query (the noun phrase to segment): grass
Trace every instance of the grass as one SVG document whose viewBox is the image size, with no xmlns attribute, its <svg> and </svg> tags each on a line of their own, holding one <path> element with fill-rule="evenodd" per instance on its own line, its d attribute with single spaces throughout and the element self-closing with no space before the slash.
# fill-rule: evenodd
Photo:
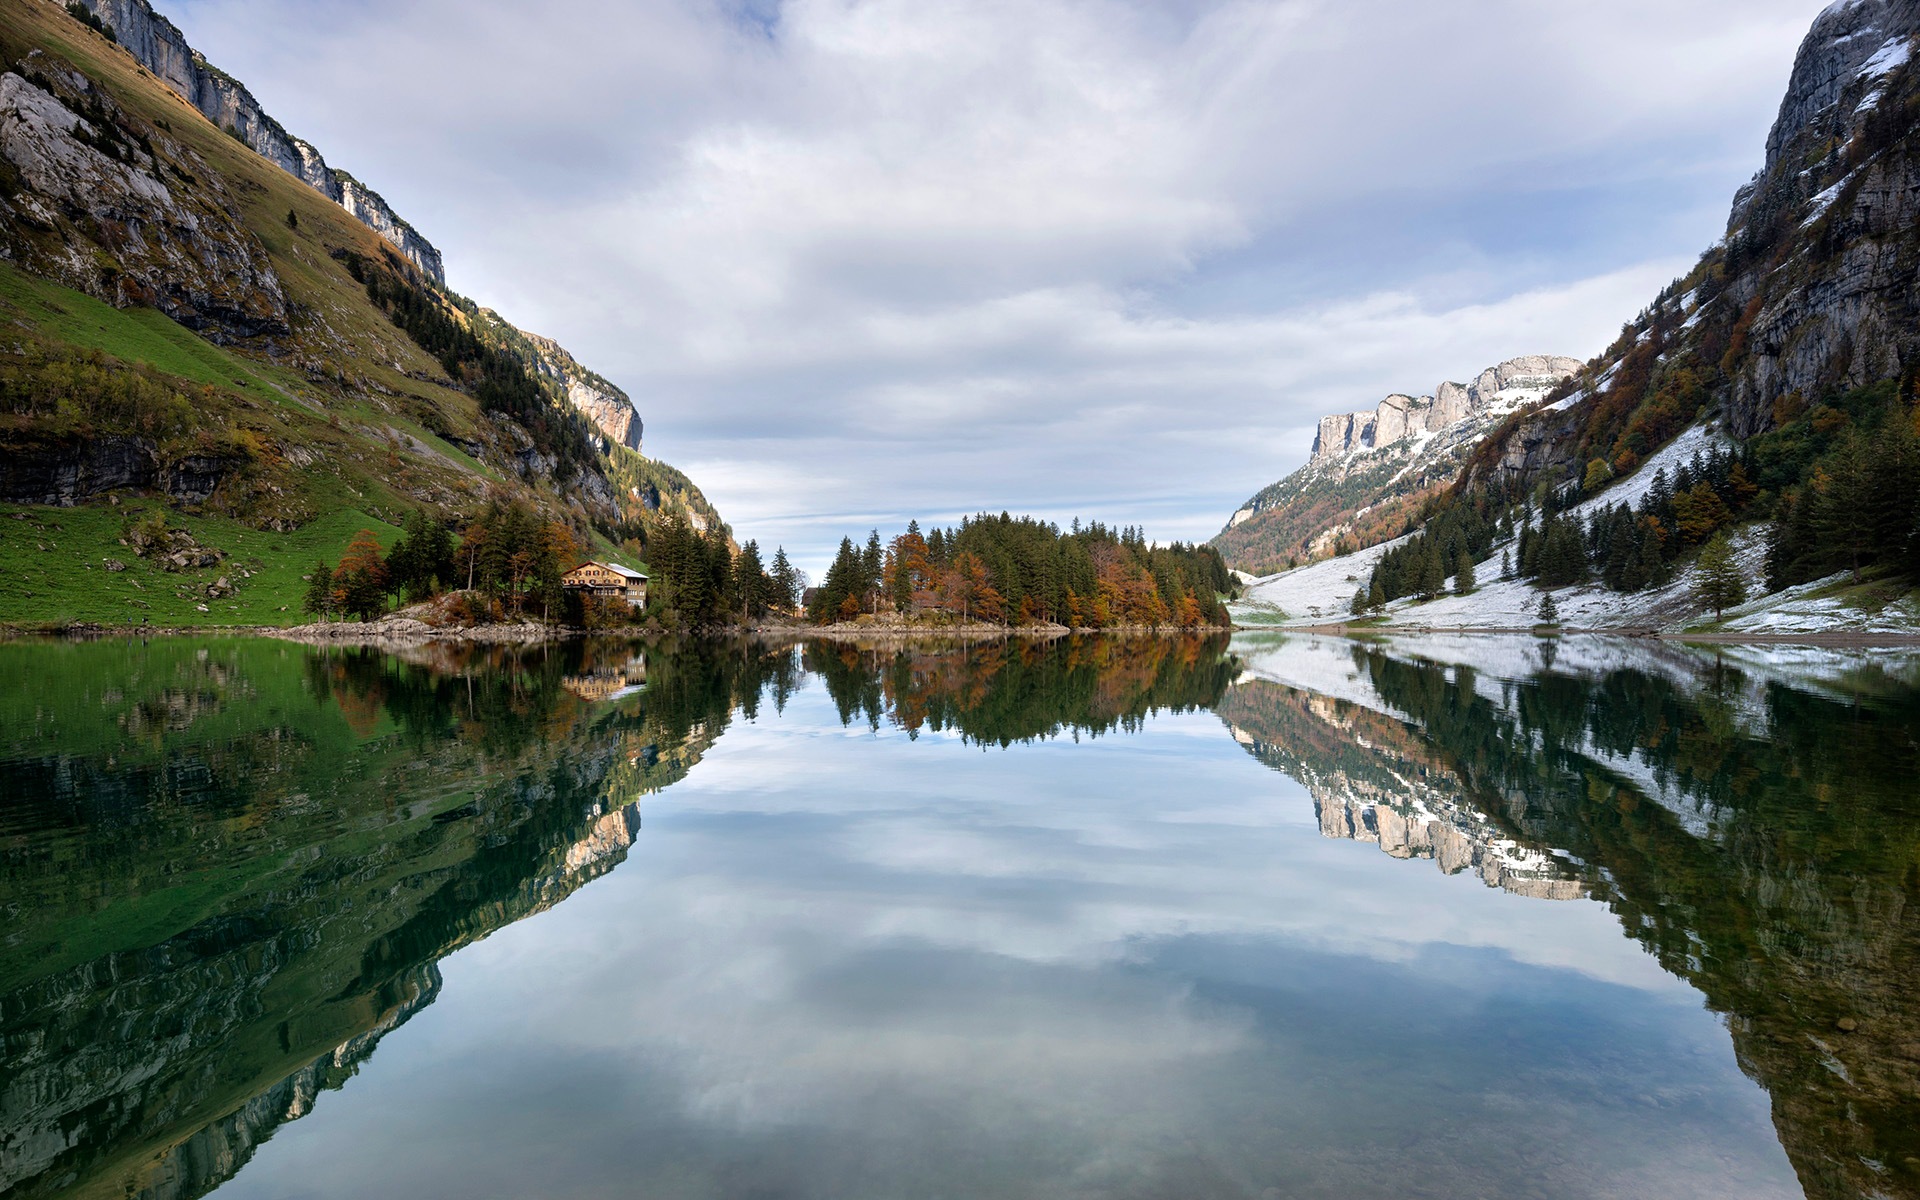
<svg viewBox="0 0 1920 1200">
<path fill-rule="evenodd" d="M 22 322 L 51 339 L 85 349 L 96 349 L 129 362 L 140 362 L 190 381 L 243 391 L 261 399 L 284 400 L 282 389 L 295 381 L 286 372 L 237 357 L 150 308 L 117 309 L 82 293 L 27 275 L 10 264 L 0 263 L 0 319 Z"/>
<path fill-rule="evenodd" d="M 23 626 L 51 626 L 78 622 L 118 625 L 148 623 L 161 627 L 291 625 L 309 620 L 301 611 L 306 576 L 318 560 L 337 561 L 356 531 L 372 529 L 384 548 L 390 548 L 402 531 L 353 508 L 336 509 L 291 533 L 258 530 L 228 518 L 182 514 L 157 501 L 141 501 L 114 507 L 51 508 L 0 505 L 0 620 Z M 136 556 L 120 541 L 133 522 L 163 510 L 171 526 L 189 531 L 202 546 L 227 552 L 218 566 L 170 573 Z M 215 601 L 204 590 L 224 577 L 237 589 L 237 594 Z M 107 570 L 108 559 L 125 564 L 123 572 Z"/>
</svg>

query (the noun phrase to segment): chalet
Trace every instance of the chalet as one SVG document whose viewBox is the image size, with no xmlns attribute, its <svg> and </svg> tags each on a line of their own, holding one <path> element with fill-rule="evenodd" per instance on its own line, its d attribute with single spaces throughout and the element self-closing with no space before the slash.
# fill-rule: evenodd
<svg viewBox="0 0 1920 1200">
<path fill-rule="evenodd" d="M 637 608 L 646 605 L 648 577 L 642 573 L 620 565 L 589 561 L 576 566 L 562 577 L 562 587 L 569 591 L 585 592 L 600 597 L 622 599 Z"/>
</svg>

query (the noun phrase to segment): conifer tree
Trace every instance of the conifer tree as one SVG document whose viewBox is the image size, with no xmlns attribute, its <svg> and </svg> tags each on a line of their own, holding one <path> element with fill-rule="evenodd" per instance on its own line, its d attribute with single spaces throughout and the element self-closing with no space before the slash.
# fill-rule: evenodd
<svg viewBox="0 0 1920 1200">
<path fill-rule="evenodd" d="M 1715 535 L 1701 551 L 1697 565 L 1697 573 L 1693 585 L 1694 597 L 1702 604 L 1714 609 L 1716 620 L 1720 620 L 1726 609 L 1743 603 L 1746 598 L 1745 579 L 1734 556 L 1726 532 Z"/>
<path fill-rule="evenodd" d="M 1458 553 L 1455 564 L 1455 593 L 1462 596 L 1470 595 L 1476 590 L 1475 565 L 1471 554 L 1463 547 Z"/>
<path fill-rule="evenodd" d="M 770 571 L 772 588 L 771 603 L 782 609 L 791 610 L 799 605 L 801 593 L 797 573 L 788 559 L 783 546 L 778 546 Z"/>
<path fill-rule="evenodd" d="M 1538 622 L 1544 626 L 1558 626 L 1560 622 L 1560 617 L 1556 601 L 1551 591 L 1543 592 L 1541 603 L 1538 609 Z"/>
<path fill-rule="evenodd" d="M 327 563 L 319 561 L 311 574 L 303 601 L 303 610 L 324 620 L 334 611 L 333 582 L 333 571 Z"/>
<path fill-rule="evenodd" d="M 733 592 L 737 609 L 744 620 L 751 621 L 765 616 L 772 598 L 772 584 L 761 561 L 757 541 L 749 540 L 743 547 L 734 564 L 734 581 Z"/>
</svg>

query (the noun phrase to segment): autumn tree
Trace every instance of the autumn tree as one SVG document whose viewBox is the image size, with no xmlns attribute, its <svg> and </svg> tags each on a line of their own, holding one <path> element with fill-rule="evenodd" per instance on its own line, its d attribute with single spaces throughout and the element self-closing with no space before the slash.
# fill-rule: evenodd
<svg viewBox="0 0 1920 1200">
<path fill-rule="evenodd" d="M 333 574 L 332 581 L 337 610 L 347 615 L 357 616 L 366 621 L 378 617 L 385 610 L 387 589 L 387 574 L 382 551 L 377 539 L 371 530 L 363 529 L 354 536 Z"/>
</svg>

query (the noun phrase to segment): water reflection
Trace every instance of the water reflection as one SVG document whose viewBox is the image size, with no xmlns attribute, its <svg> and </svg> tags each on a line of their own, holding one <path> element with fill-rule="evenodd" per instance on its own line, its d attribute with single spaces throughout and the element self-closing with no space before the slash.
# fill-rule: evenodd
<svg viewBox="0 0 1920 1200">
<path fill-rule="evenodd" d="M 1777 1183 L 1700 1028 L 1592 938 L 1605 909 L 1633 941 L 1725 1018 L 1740 1069 L 1769 1091 L 1773 1126 L 1809 1196 L 1920 1195 L 1920 1031 L 1911 997 L 1920 892 L 1916 680 L 1866 656 L 1732 653 L 1569 640 L 1393 643 L 1092 639 L 940 646 L 591 643 L 532 651 L 317 652 L 255 641 L 0 646 L 0 905 L 0 1192 L 198 1197 L 236 1177 L 241 1194 L 654 1189 L 669 1194 L 1387 1195 L 1774 1192 Z M 675 857 L 634 866 L 513 940 L 514 970 L 444 983 L 442 960 L 604 878 L 640 844 L 642 797 L 671 786 Z M 303 1120 L 270 1171 L 242 1171 L 264 1141 L 376 1062 L 403 1072 L 357 1081 L 338 1123 Z M 466 1057 L 406 1065 L 427 1043 L 384 1037 L 437 1002 Z M 1293 827 L 1433 864 L 1421 870 L 1290 839 Z M 1306 789 L 1280 807 L 1235 744 Z M 481 1124 L 566 1150 L 565 1168 Z M 448 1062 L 487 1064 L 450 1096 Z M 477 1118 L 477 1095 L 497 1092 L 512 1110 Z M 1432 868 L 1493 888 L 1462 893 Z"/>
<path fill-rule="evenodd" d="M 382 1037 L 436 997 L 439 959 L 505 925 L 550 907 L 621 862 L 640 826 L 639 799 L 683 777 L 764 678 L 793 672 L 789 659 L 703 648 L 671 657 L 644 697 L 601 707 L 580 702 L 570 681 L 633 668 L 628 646 L 519 654 L 436 646 L 407 661 L 370 651 L 314 653 L 264 642 L 157 643 L 0 647 L 8 802 L 0 813 L 8 928 L 0 944 L 0 1017 L 8 1067 L 0 1097 L 0 1189 L 23 1198 L 60 1193 L 199 1196 L 234 1173 L 273 1130 L 350 1077 Z"/>
<path fill-rule="evenodd" d="M 1579 888 L 1609 906 L 1628 934 L 1726 1016 L 1743 1069 L 1770 1091 L 1776 1128 L 1810 1197 L 1920 1196 L 1920 940 L 1920 689 L 1911 655 L 1791 649 L 1702 650 L 1595 640 L 1477 639 L 1374 646 L 1319 640 L 1243 645 L 1250 669 L 1220 709 L 1252 752 L 1310 787 L 1329 836 L 1363 836 L 1398 854 L 1419 850 L 1402 835 L 1404 808 L 1441 814 L 1435 845 L 1461 827 L 1460 851 L 1434 854 L 1449 871 L 1473 868 L 1507 890 L 1562 897 Z"/>
</svg>

